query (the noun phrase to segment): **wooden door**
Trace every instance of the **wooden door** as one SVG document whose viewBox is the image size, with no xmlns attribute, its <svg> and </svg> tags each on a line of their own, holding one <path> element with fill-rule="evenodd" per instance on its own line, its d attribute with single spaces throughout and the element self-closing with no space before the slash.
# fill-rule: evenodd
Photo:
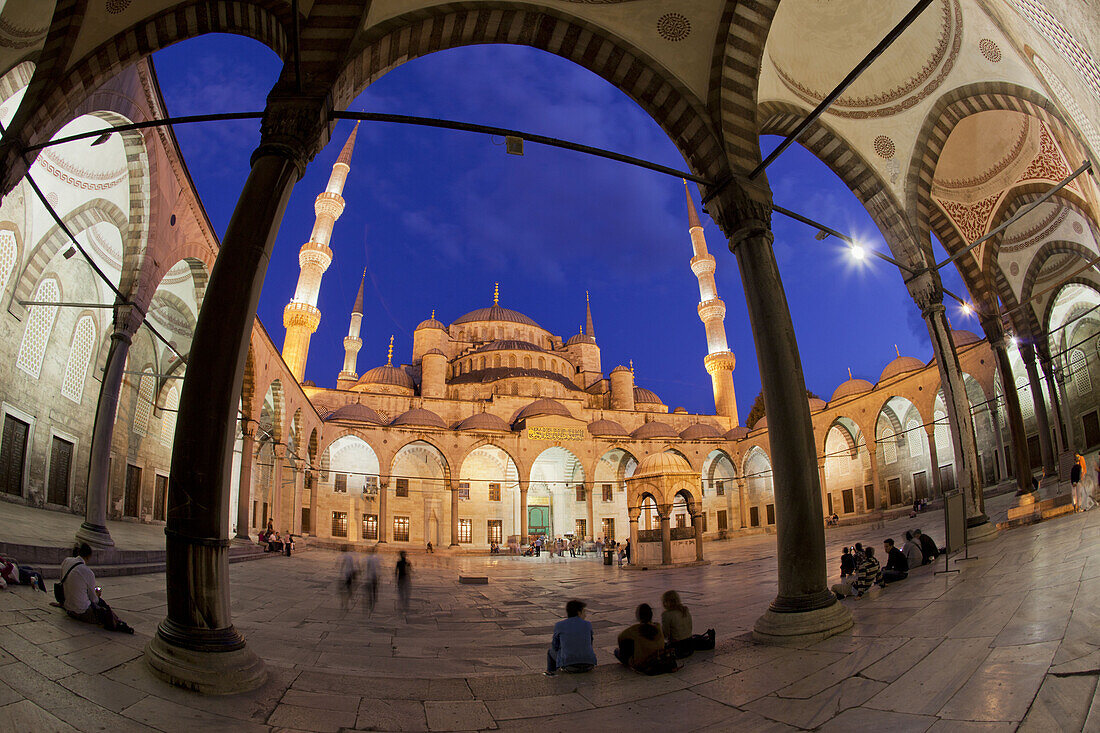
<svg viewBox="0 0 1100 733">
<path fill-rule="evenodd" d="M 890 505 L 896 505 L 902 503 L 900 477 L 889 478 L 887 482 L 889 501 Z"/>
<path fill-rule="evenodd" d="M 128 464 L 126 474 L 124 500 L 124 516 L 135 517 L 139 516 L 141 478 L 141 468 Z"/>
<path fill-rule="evenodd" d="M 167 477 L 159 474 L 155 476 L 155 483 L 153 513 L 153 519 L 162 521 L 166 519 L 167 485 Z"/>
<path fill-rule="evenodd" d="M 842 491 L 842 500 L 843 512 L 846 514 L 850 514 L 855 512 L 854 496 L 854 490 L 849 488 Z"/>
<path fill-rule="evenodd" d="M 925 499 L 929 498 L 928 483 L 927 473 L 924 470 L 913 474 L 914 493 L 916 498 L 921 499 Z"/>
<path fill-rule="evenodd" d="M 1030 466 L 1033 470 L 1042 467 L 1042 460 L 1040 442 L 1038 434 L 1027 438 L 1027 443 L 1029 454 Z"/>
<path fill-rule="evenodd" d="M 23 474 L 24 470 L 29 429 L 29 424 L 9 415 L 5 415 L 2 438 L 0 438 L 0 491 L 22 497 Z"/>
<path fill-rule="evenodd" d="M 1082 417 L 1086 447 L 1092 447 L 1100 443 L 1100 420 L 1096 411 L 1092 411 Z"/>
<path fill-rule="evenodd" d="M 68 506 L 69 483 L 73 446 L 69 441 L 54 436 L 52 441 L 49 473 L 47 491 L 47 503 Z"/>
</svg>

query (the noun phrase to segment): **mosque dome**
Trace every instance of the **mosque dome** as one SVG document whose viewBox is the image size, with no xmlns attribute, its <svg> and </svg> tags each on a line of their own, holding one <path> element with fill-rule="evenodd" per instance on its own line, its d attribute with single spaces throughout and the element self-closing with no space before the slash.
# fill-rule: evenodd
<svg viewBox="0 0 1100 733">
<path fill-rule="evenodd" d="M 325 421 L 338 420 L 344 420 L 362 422 L 368 422 L 383 426 L 387 422 L 374 410 L 368 406 L 357 403 L 351 403 L 331 411 L 322 417 Z"/>
<path fill-rule="evenodd" d="M 502 350 L 515 350 L 545 352 L 545 349 L 535 344 L 526 341 L 506 339 L 496 339 L 475 349 L 471 353 L 477 353 Z"/>
<path fill-rule="evenodd" d="M 903 356 L 898 356 L 885 367 L 879 379 L 880 383 L 890 378 L 921 369 L 925 366 L 923 362 L 913 357 Z"/>
<path fill-rule="evenodd" d="M 507 423 L 497 416 L 486 412 L 476 413 L 464 419 L 454 426 L 454 430 L 460 431 L 473 430 L 483 430 L 505 432 L 509 432 L 510 428 Z"/>
<path fill-rule="evenodd" d="M 716 428 L 711 425 L 703 423 L 695 423 L 681 432 L 679 436 L 681 439 L 688 440 L 720 439 L 723 437 L 721 432 Z"/>
<path fill-rule="evenodd" d="M 663 404 L 659 397 L 653 391 L 640 387 L 635 386 L 633 391 L 635 403 Z"/>
<path fill-rule="evenodd" d="M 815 397 L 808 397 L 808 403 L 810 411 L 813 412 L 826 408 L 826 403 L 819 398 Z"/>
<path fill-rule="evenodd" d="M 873 385 L 866 380 L 856 378 L 852 378 L 840 384 L 836 389 L 831 397 L 830 402 L 834 402 L 845 397 L 864 393 L 873 389 Z"/>
<path fill-rule="evenodd" d="M 395 418 L 390 424 L 392 426 L 427 427 L 446 429 L 447 425 L 440 416 L 433 412 L 422 408 L 415 408 L 409 410 Z"/>
<path fill-rule="evenodd" d="M 726 432 L 724 436 L 726 440 L 740 440 L 747 436 L 751 432 L 748 427 L 738 426 Z"/>
<path fill-rule="evenodd" d="M 363 374 L 358 380 L 357 385 L 389 385 L 407 388 L 411 390 L 415 388 L 412 378 L 402 369 L 388 365 L 383 365 L 372 369 Z"/>
<path fill-rule="evenodd" d="M 439 349 L 433 348 L 424 353 L 423 356 L 436 355 L 442 356 L 446 357 L 446 354 Z"/>
<path fill-rule="evenodd" d="M 981 338 L 977 335 L 970 331 L 964 330 L 952 330 L 952 337 L 956 347 L 969 345 L 981 341 Z"/>
<path fill-rule="evenodd" d="M 632 438 L 639 439 L 672 438 L 679 437 L 677 431 L 666 423 L 655 421 L 647 422 L 635 429 L 631 434 Z"/>
<path fill-rule="evenodd" d="M 596 343 L 595 338 L 582 333 L 578 333 L 570 337 L 566 342 L 565 346 L 571 346 L 577 344 L 588 344 L 595 345 Z"/>
<path fill-rule="evenodd" d="M 668 452 L 662 452 L 649 455 L 640 462 L 631 478 L 635 478 L 672 473 L 695 473 L 689 463 L 679 454 Z"/>
<path fill-rule="evenodd" d="M 534 320 L 523 314 L 497 305 L 489 307 L 477 309 L 461 316 L 453 321 L 453 325 L 477 322 L 513 322 L 542 329 Z"/>
<path fill-rule="evenodd" d="M 545 415 L 554 415 L 566 417 L 573 417 L 568 409 L 560 403 L 552 399 L 544 398 L 535 401 L 520 410 L 514 418 L 513 423 L 528 418 Z"/>
<path fill-rule="evenodd" d="M 753 427 L 754 430 L 765 429 L 767 428 L 767 417 L 768 416 L 764 415 L 757 420 Z"/>
<path fill-rule="evenodd" d="M 416 326 L 415 330 L 431 329 L 447 330 L 444 324 L 433 317 L 430 318 L 421 322 Z"/>
<path fill-rule="evenodd" d="M 622 425 L 614 421 L 603 419 L 591 422 L 588 426 L 588 432 L 594 436 L 602 436 L 627 437 L 629 434 Z"/>
<path fill-rule="evenodd" d="M 623 365 L 619 365 L 614 368 L 611 373 L 613 374 L 617 372 L 624 371 L 629 371 L 628 367 L 627 367 Z"/>
</svg>

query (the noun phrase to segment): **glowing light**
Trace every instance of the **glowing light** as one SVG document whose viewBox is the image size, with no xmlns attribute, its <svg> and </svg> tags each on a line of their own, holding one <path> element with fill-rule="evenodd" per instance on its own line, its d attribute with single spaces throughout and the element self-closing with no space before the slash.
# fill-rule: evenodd
<svg viewBox="0 0 1100 733">
<path fill-rule="evenodd" d="M 964 302 L 961 307 L 962 313 L 966 316 L 972 315 L 973 311 L 972 307 L 968 302 Z"/>
<path fill-rule="evenodd" d="M 850 253 L 853 259 L 861 262 L 866 256 L 866 251 L 862 244 L 856 243 L 850 247 Z"/>
<path fill-rule="evenodd" d="M 1010 342 L 1013 347 L 1018 347 L 1019 343 L 1019 339 L 1015 336 L 1014 335 L 1010 337 Z"/>
</svg>

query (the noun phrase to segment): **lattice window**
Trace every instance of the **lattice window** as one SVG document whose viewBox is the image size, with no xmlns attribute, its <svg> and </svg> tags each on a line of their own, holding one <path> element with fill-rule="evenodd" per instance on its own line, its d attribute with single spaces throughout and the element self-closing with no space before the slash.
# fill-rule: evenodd
<svg viewBox="0 0 1100 733">
<path fill-rule="evenodd" d="M 162 444 L 166 446 L 171 446 L 174 438 L 175 431 L 178 413 L 179 399 L 179 393 L 177 387 L 172 386 L 165 398 L 161 428 L 162 426 L 161 438 Z"/>
<path fill-rule="evenodd" d="M 48 306 L 30 306 L 16 366 L 35 379 L 39 377 L 42 361 L 54 324 L 58 308 L 55 304 Z M 60 299 L 60 288 L 56 279 L 50 277 L 40 283 L 32 300 L 42 302 L 57 303 Z"/>
<path fill-rule="evenodd" d="M 489 483 L 488 488 L 488 497 L 489 501 L 501 501 L 501 483 Z"/>
<path fill-rule="evenodd" d="M 458 542 L 461 544 L 468 544 L 472 542 L 472 519 L 458 519 Z"/>
<path fill-rule="evenodd" d="M 883 457 L 885 464 L 889 465 L 897 462 L 897 446 L 894 432 L 892 428 L 887 427 L 882 430 L 879 441 L 883 448 Z"/>
<path fill-rule="evenodd" d="M 1025 421 L 1034 419 L 1035 415 L 1034 404 L 1027 378 L 1022 376 L 1016 379 L 1016 384 L 1021 413 L 1022 417 Z"/>
<path fill-rule="evenodd" d="M 82 394 L 92 351 L 95 343 L 96 329 L 93 317 L 89 315 L 85 315 L 79 318 L 75 328 L 66 366 L 61 389 L 62 395 L 79 404 L 82 399 Z"/>
<path fill-rule="evenodd" d="M 906 424 L 907 438 L 910 457 L 917 457 L 923 455 L 924 434 L 918 421 L 914 419 L 910 419 Z"/>
<path fill-rule="evenodd" d="M 495 543 L 499 545 L 503 542 L 503 521 L 498 519 L 496 520 L 487 520 L 487 535 L 489 543 Z"/>
<path fill-rule="evenodd" d="M 937 410 L 934 414 L 934 420 L 935 426 L 934 431 L 935 443 L 938 451 L 944 451 L 949 449 L 951 445 L 950 432 L 945 413 Z M 942 459 L 942 456 L 937 457 Z"/>
<path fill-rule="evenodd" d="M 14 233 L 10 230 L 0 230 L 0 292 L 4 291 L 9 277 L 15 265 L 17 254 L 17 245 Z"/>
<path fill-rule="evenodd" d="M 1012 3 L 1023 16 L 1049 41 L 1080 75 L 1096 97 L 1100 100 L 1100 68 L 1087 50 L 1062 24 L 1058 19 L 1046 10 L 1042 2 L 1038 0 L 1012 0 Z"/>
<path fill-rule="evenodd" d="M 134 415 L 133 432 L 139 436 L 146 436 L 149 422 L 151 416 L 153 395 L 155 383 L 151 370 L 145 369 L 140 381 Z"/>
<path fill-rule="evenodd" d="M 1073 381 L 1078 396 L 1083 396 L 1091 393 L 1091 378 L 1085 354 L 1082 349 L 1073 349 L 1070 354 L 1070 364 Z"/>
<path fill-rule="evenodd" d="M 1100 133 L 1079 105 L 1073 93 L 1069 91 L 1055 73 L 1043 59 L 1037 55 L 1032 55 L 1032 59 L 1042 75 L 1054 92 L 1057 99 L 1064 106 L 1070 117 L 1074 121 L 1089 144 L 1094 149 L 1100 149 Z"/>
</svg>

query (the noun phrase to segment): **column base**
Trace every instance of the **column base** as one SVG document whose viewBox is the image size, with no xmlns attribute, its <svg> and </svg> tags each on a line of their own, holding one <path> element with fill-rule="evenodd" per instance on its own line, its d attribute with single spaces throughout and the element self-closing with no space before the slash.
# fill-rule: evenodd
<svg viewBox="0 0 1100 733">
<path fill-rule="evenodd" d="M 835 600 L 830 606 L 809 611 L 782 613 L 769 608 L 755 623 L 752 634 L 754 641 L 766 644 L 791 646 L 815 643 L 847 630 L 853 626 L 853 620 L 848 608 Z"/>
<path fill-rule="evenodd" d="M 215 651 L 210 649 L 200 651 L 175 644 L 165 638 L 160 627 L 146 647 L 144 653 L 145 662 L 155 676 L 168 683 L 204 694 L 219 695 L 237 694 L 251 691 L 261 686 L 267 679 L 266 669 L 261 659 L 248 649 L 232 626 L 225 634 L 237 638 L 237 643 L 227 645 L 227 649 Z"/>
<path fill-rule="evenodd" d="M 978 543 L 995 539 L 998 535 L 998 531 L 995 525 L 989 521 L 989 519 L 983 515 L 982 519 L 979 523 L 967 527 L 966 534 L 968 544 Z"/>
<path fill-rule="evenodd" d="M 115 544 L 106 526 L 92 524 L 86 521 L 81 524 L 75 535 L 76 541 L 88 544 L 93 550 L 104 550 L 114 548 Z"/>
<path fill-rule="evenodd" d="M 244 545 L 256 545 L 255 541 L 249 536 L 242 537 L 238 535 L 232 538 L 231 544 L 239 546 Z"/>
</svg>

